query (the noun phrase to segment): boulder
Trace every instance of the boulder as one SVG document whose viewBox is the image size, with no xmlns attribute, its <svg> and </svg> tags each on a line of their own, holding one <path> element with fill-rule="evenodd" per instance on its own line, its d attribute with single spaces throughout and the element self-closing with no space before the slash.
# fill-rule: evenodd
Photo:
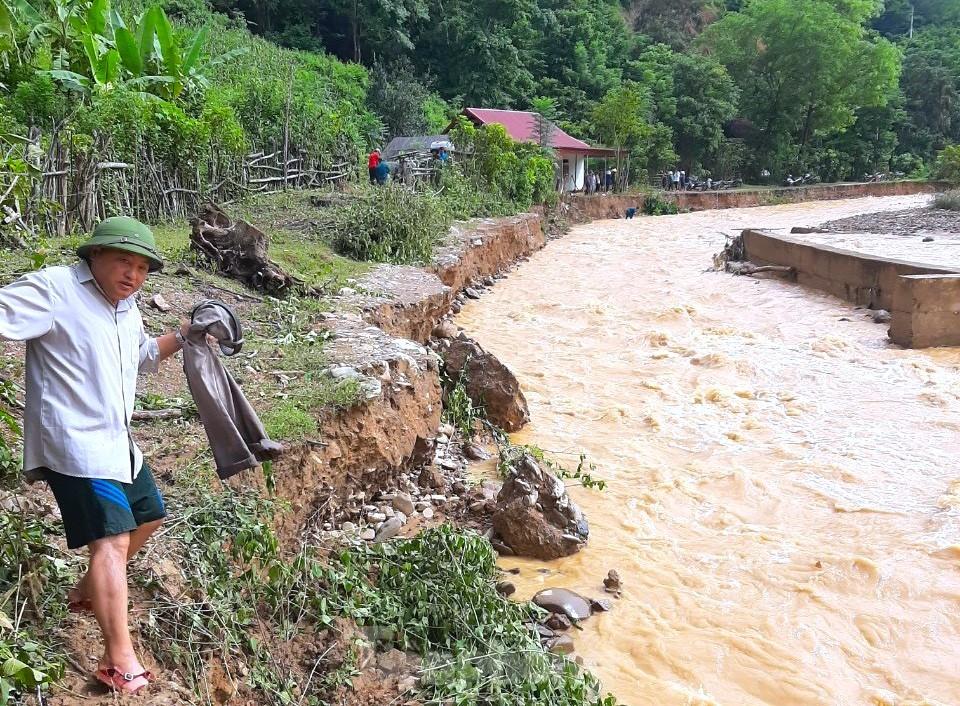
<svg viewBox="0 0 960 706">
<path fill-rule="evenodd" d="M 622 588 L 622 583 L 619 575 L 616 570 L 611 569 L 603 580 L 603 582 L 606 592 L 613 593 L 619 592 Z"/>
<path fill-rule="evenodd" d="M 565 615 L 571 620 L 584 620 L 592 615 L 591 603 L 589 599 L 568 589 L 558 588 L 553 588 L 540 591 L 532 599 L 534 604 L 551 612 Z"/>
<path fill-rule="evenodd" d="M 406 654 L 398 649 L 393 648 L 378 656 L 377 661 L 377 665 L 380 669 L 389 674 L 397 673 L 404 669 L 406 665 Z"/>
<path fill-rule="evenodd" d="M 437 324 L 433 329 L 431 334 L 433 338 L 442 339 L 452 339 L 456 337 L 458 333 L 458 330 L 455 324 L 449 320 L 444 320 Z"/>
<path fill-rule="evenodd" d="M 384 542 L 396 536 L 406 522 L 406 517 L 402 512 L 398 512 L 395 516 L 384 522 L 380 527 L 375 534 L 373 541 L 377 543 Z"/>
<path fill-rule="evenodd" d="M 404 493 L 398 493 L 393 499 L 392 504 L 394 509 L 403 513 L 409 516 L 413 514 L 415 508 L 411 495 Z"/>
<path fill-rule="evenodd" d="M 590 601 L 591 609 L 594 613 L 603 612 L 608 612 L 611 610 L 612 606 L 611 602 L 607 599 L 599 598 L 601 599 L 591 598 Z"/>
<path fill-rule="evenodd" d="M 454 381 L 464 376 L 466 392 L 475 405 L 482 406 L 488 419 L 494 424 L 509 432 L 519 431 L 530 419 L 527 403 L 515 375 L 494 356 L 474 341 L 462 334 L 452 341 L 444 356 L 448 376 Z"/>
<path fill-rule="evenodd" d="M 568 635 L 559 635 L 549 642 L 547 647 L 551 653 L 561 655 L 568 655 L 574 652 L 575 648 L 572 638 Z"/>
<path fill-rule="evenodd" d="M 462 452 L 467 459 L 477 461 L 487 460 L 490 458 L 490 454 L 486 452 L 483 448 L 476 444 L 469 442 L 465 442 L 462 446 Z"/>
<path fill-rule="evenodd" d="M 508 459 L 508 476 L 497 497 L 496 506 L 492 519 L 494 529 L 501 542 L 510 548 L 515 555 L 547 560 L 571 555 L 580 550 L 587 540 L 589 532 L 587 520 L 579 509 L 570 499 L 562 482 L 551 472 L 543 468 L 533 456 L 516 447 L 517 459 Z"/>
<path fill-rule="evenodd" d="M 446 486 L 446 478 L 440 470 L 433 466 L 425 466 L 421 471 L 418 477 L 418 484 L 420 488 L 425 490 L 432 489 L 444 489 Z"/>
<path fill-rule="evenodd" d="M 570 620 L 564 613 L 551 613 L 545 622 L 545 625 L 556 632 L 564 631 L 569 629 L 573 626 Z"/>
</svg>

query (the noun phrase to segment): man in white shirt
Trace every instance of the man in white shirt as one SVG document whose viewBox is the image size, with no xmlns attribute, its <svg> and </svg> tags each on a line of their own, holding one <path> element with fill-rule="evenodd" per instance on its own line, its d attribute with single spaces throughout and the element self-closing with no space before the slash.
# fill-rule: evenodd
<svg viewBox="0 0 960 706">
<path fill-rule="evenodd" d="M 132 218 L 114 217 L 100 223 L 89 240 L 76 251 L 82 260 L 72 267 L 51 267 L 25 276 L 0 290 L 0 337 L 27 342 L 24 429 L 24 471 L 42 475 L 49 484 L 60 507 L 69 548 L 90 547 L 89 570 L 70 595 L 71 609 L 93 611 L 104 637 L 104 654 L 95 677 L 117 691 L 137 694 L 152 678 L 136 656 L 128 629 L 126 563 L 160 525 L 166 512 L 150 470 L 129 433 L 138 372 L 157 372 L 159 363 L 180 349 L 184 330 L 153 338 L 147 335 L 134 297 L 150 273 L 163 268 L 150 228 Z"/>
</svg>

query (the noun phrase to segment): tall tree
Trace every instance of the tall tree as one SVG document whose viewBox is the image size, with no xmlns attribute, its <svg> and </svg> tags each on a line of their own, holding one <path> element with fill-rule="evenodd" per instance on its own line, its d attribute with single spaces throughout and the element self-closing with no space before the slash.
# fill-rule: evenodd
<svg viewBox="0 0 960 706">
<path fill-rule="evenodd" d="M 554 123 L 558 118 L 558 111 L 555 99 L 547 97 L 539 97 L 531 99 L 531 109 L 535 114 L 534 139 L 541 148 L 548 151 L 552 151 L 552 139 L 556 128 Z"/>
<path fill-rule="evenodd" d="M 631 163 L 639 163 L 647 170 L 658 169 L 674 158 L 669 128 L 651 122 L 652 105 L 649 91 L 638 83 L 627 81 L 620 86 L 608 92 L 592 112 L 591 118 L 594 134 L 602 143 L 617 150 L 616 165 L 618 176 L 618 187 L 624 187 L 631 179 Z"/>
<path fill-rule="evenodd" d="M 875 0 L 752 0 L 739 12 L 730 13 L 707 29 L 703 37 L 703 45 L 725 64 L 743 90 L 743 110 L 756 126 L 758 147 L 768 158 L 780 152 L 780 160 L 801 162 L 808 144 L 813 135 L 835 132 L 852 124 L 858 109 L 884 105 L 893 91 L 900 71 L 899 53 L 892 44 L 867 32 L 863 25 L 879 7 Z M 796 145 L 792 155 L 786 154 L 785 146 Z"/>
<path fill-rule="evenodd" d="M 677 56 L 673 66 L 673 80 L 676 104 L 675 114 L 664 122 L 672 129 L 679 156 L 688 169 L 694 170 L 712 160 L 716 156 L 724 137 L 724 125 L 735 117 L 739 101 L 739 91 L 725 68 L 715 60 L 709 57 L 682 54 Z"/>
<path fill-rule="evenodd" d="M 907 150 L 929 159 L 948 143 L 960 141 L 960 28 L 931 28 L 916 35 L 904 48 L 903 73 L 900 84 L 905 97 L 908 120 L 901 133 L 901 140 Z"/>
<path fill-rule="evenodd" d="M 589 112 L 590 107 L 621 81 L 624 67 L 636 42 L 621 14 L 618 0 L 537 0 L 538 10 L 533 16 L 533 25 L 536 35 L 532 71 L 539 84 L 541 94 L 555 99 L 559 110 L 566 116 L 582 116 Z"/>
<path fill-rule="evenodd" d="M 535 85 L 531 71 L 533 46 L 536 38 L 531 22 L 537 8 L 534 0 L 450 0 L 444 2 L 432 0 L 428 20 L 419 23 L 415 42 L 417 49 L 412 58 L 420 71 L 429 71 L 434 75 L 442 97 L 469 105 L 505 108 L 513 107 L 534 93 Z"/>
</svg>

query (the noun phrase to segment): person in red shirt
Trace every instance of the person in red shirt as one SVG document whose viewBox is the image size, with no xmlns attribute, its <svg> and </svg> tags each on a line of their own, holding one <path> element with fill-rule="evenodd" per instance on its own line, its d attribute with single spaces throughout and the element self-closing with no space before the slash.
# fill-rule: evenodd
<svg viewBox="0 0 960 706">
<path fill-rule="evenodd" d="M 381 158 L 379 149 L 375 149 L 370 154 L 368 158 L 368 165 L 369 183 L 373 184 L 376 183 L 376 170 L 381 161 Z"/>
</svg>

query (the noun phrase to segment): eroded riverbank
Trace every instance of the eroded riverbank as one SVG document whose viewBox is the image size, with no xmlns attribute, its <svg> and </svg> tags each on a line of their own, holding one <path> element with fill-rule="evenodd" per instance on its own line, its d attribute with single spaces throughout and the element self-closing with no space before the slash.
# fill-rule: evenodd
<svg viewBox="0 0 960 706">
<path fill-rule="evenodd" d="M 482 299 L 467 305 L 457 322 L 518 374 L 530 404 L 533 422 L 514 440 L 539 445 L 567 462 L 584 450 L 610 485 L 605 492 L 572 489 L 592 524 L 589 548 L 538 573 L 539 563 L 503 560 L 524 569 L 516 582 L 522 598 L 549 584 L 595 593 L 608 568 L 617 568 L 626 590 L 612 612 L 594 619 L 576 636 L 578 650 L 610 689 L 627 704 L 891 704 L 960 702 L 956 666 L 960 661 L 960 474 L 955 466 L 960 417 L 960 350 L 900 351 L 886 342 L 886 329 L 843 302 L 786 283 L 704 272 L 726 233 L 749 227 L 807 225 L 867 211 L 914 207 L 926 197 L 896 197 L 700 213 L 583 225 L 539 253 Z"/>
</svg>

